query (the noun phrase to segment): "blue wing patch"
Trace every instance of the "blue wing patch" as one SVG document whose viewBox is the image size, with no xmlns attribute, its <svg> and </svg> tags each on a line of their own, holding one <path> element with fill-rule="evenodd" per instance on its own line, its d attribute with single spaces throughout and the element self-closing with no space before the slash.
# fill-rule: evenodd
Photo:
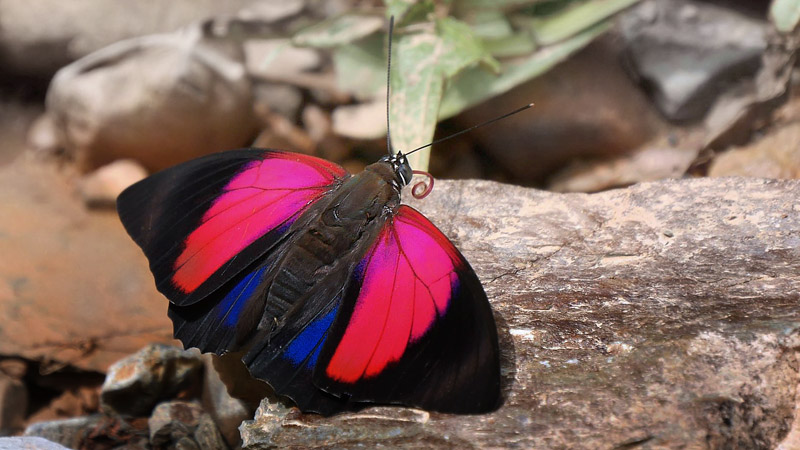
<svg viewBox="0 0 800 450">
<path fill-rule="evenodd" d="M 336 315 L 338 309 L 338 305 L 325 315 L 311 322 L 287 347 L 283 355 L 296 366 L 304 365 L 310 369 L 314 367 L 328 331 Z"/>
</svg>

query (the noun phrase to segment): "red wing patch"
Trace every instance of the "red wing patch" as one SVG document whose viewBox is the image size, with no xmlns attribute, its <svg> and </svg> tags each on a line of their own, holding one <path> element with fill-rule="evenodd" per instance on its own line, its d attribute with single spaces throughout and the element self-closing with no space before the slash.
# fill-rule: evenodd
<svg viewBox="0 0 800 450">
<path fill-rule="evenodd" d="M 456 270 L 460 260 L 457 251 L 450 241 L 423 216 L 412 208 L 401 206 L 395 216 L 386 222 L 376 242 L 362 261 L 357 272 L 362 279 L 361 288 L 348 324 L 326 368 L 326 376 L 340 382 L 351 383 L 380 374 L 388 364 L 399 360 L 409 346 L 420 340 L 447 311 L 454 291 L 458 289 L 459 280 Z"/>
<path fill-rule="evenodd" d="M 264 159 L 250 162 L 235 176 L 231 179 L 204 215 L 198 227 L 185 238 L 183 250 L 174 262 L 173 284 L 180 290 L 187 293 L 196 289 L 227 262 L 259 238 L 272 230 L 287 228 L 314 202 L 327 193 L 335 180 L 347 174 L 340 167 L 320 159 L 304 155 L 279 152 L 264 153 Z"/>
</svg>

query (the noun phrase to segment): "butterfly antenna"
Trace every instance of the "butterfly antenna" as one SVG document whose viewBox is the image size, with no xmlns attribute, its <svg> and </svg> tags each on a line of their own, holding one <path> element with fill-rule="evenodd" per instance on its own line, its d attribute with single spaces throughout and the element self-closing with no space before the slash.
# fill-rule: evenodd
<svg viewBox="0 0 800 450">
<path fill-rule="evenodd" d="M 391 16 L 390 19 L 388 35 L 388 51 L 387 74 L 386 97 L 386 108 L 387 130 L 387 150 L 390 156 L 393 154 L 393 150 L 390 131 L 390 106 L 389 102 L 390 96 L 391 67 L 392 47 L 394 16 Z"/>
<path fill-rule="evenodd" d="M 406 153 L 407 156 L 415 152 L 433 145 L 453 138 L 483 126 L 488 125 L 528 109 L 535 105 L 531 103 L 500 116 L 479 124 L 470 127 L 440 139 L 435 140 L 428 144 L 424 145 Z"/>
</svg>

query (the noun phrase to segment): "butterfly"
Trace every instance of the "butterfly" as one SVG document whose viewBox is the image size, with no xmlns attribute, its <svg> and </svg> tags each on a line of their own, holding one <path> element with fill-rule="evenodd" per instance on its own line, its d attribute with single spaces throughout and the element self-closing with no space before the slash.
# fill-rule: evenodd
<svg viewBox="0 0 800 450">
<path fill-rule="evenodd" d="M 147 256 L 158 290 L 169 299 L 169 315 L 174 324 L 174 334 L 185 346 L 219 354 L 246 350 L 243 360 L 253 376 L 270 384 L 277 394 L 290 398 L 302 411 L 328 415 L 373 404 L 397 404 L 450 413 L 481 413 L 496 410 L 500 401 L 500 376 L 497 331 L 488 299 L 475 272 L 449 239 L 418 211 L 400 202 L 401 189 L 410 182 L 413 173 L 404 154 L 387 155 L 355 176 L 330 161 L 306 155 L 265 149 L 246 149 L 210 155 L 174 166 L 132 185 L 119 196 L 116 207 L 124 227 Z"/>
<path fill-rule="evenodd" d="M 168 313 L 174 324 L 174 335 L 186 346 L 213 353 L 244 352 L 243 361 L 253 376 L 270 384 L 276 393 L 292 400 L 302 411 L 326 415 L 376 404 L 397 404 L 450 413 L 486 413 L 500 405 L 500 369 L 497 330 L 487 296 L 475 272 L 449 239 L 417 210 L 401 203 L 401 193 L 414 174 L 404 153 L 392 151 L 391 138 L 387 132 L 388 154 L 356 176 L 330 161 L 307 155 L 266 149 L 244 149 L 205 156 L 159 172 L 129 187 L 117 199 L 117 210 L 125 228 L 147 257 L 159 291 L 169 299 Z M 533 104 L 450 136 L 454 136 L 529 108 Z M 389 24 L 389 70 L 391 66 L 391 40 L 394 17 Z"/>
</svg>

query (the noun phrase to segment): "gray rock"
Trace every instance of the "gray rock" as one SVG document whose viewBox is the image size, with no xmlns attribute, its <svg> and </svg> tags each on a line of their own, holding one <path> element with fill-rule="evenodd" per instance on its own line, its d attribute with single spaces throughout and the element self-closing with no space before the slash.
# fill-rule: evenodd
<svg viewBox="0 0 800 450">
<path fill-rule="evenodd" d="M 800 182 L 738 178 L 661 181 L 595 194 L 556 194 L 484 181 L 439 182 L 429 198 L 410 202 L 429 216 L 461 249 L 483 281 L 499 327 L 505 403 L 497 411 L 487 415 L 457 416 L 384 406 L 323 419 L 264 401 L 254 420 L 242 424 L 244 448 L 324 446 L 328 447 L 545 448 L 776 448 L 791 431 L 796 440 L 800 424 L 797 416 L 800 316 Z"/>
<path fill-rule="evenodd" d="M 255 111 L 264 110 L 273 111 L 287 118 L 291 118 L 296 117 L 303 102 L 303 93 L 298 89 L 288 85 L 261 82 L 253 85 L 254 105 Z"/>
<path fill-rule="evenodd" d="M 239 0 L 220 2 L 213 0 L 185 0 L 165 2 L 158 0 L 145 0 L 134 3 L 113 4 L 95 0 L 77 0 L 66 2 L 55 0 L 39 0 L 29 3 L 10 0 L 0 0 L 0 61 L 5 69 L 15 73 L 48 77 L 61 67 L 75 60 L 112 43 L 132 37 L 164 32 L 170 32 L 199 20 L 218 15 L 233 14 L 241 8 L 258 7 L 259 0 Z"/>
<path fill-rule="evenodd" d="M 97 415 L 77 417 L 68 419 L 40 422 L 29 425 L 24 434 L 25 436 L 42 438 L 70 448 L 80 448 L 82 444 L 87 431 L 96 427 L 103 422 L 104 416 Z"/>
<path fill-rule="evenodd" d="M 197 428 L 194 430 L 193 438 L 200 449 L 215 449 L 224 450 L 229 448 L 214 421 L 208 414 L 205 414 L 200 417 Z"/>
<path fill-rule="evenodd" d="M 26 436 L 27 437 L 0 437 L 0 450 L 68 450 L 68 448 L 59 444 L 43 438 Z"/>
<path fill-rule="evenodd" d="M 212 417 L 222 436 L 231 447 L 236 447 L 241 440 L 238 428 L 241 422 L 252 417 L 253 410 L 247 406 L 245 402 L 230 395 L 226 386 L 221 379 L 215 368 L 212 359 L 220 357 L 213 354 L 204 355 L 205 365 L 202 399 L 203 408 Z"/>
<path fill-rule="evenodd" d="M 201 380 L 203 365 L 202 359 L 197 352 L 181 350 L 175 347 L 157 344 L 146 346 L 140 351 L 117 362 L 110 367 L 101 391 L 101 405 L 104 410 L 123 415 L 138 416 L 147 416 L 159 401 L 170 398 L 182 391 L 197 388 Z"/>
<path fill-rule="evenodd" d="M 69 419 L 41 422 L 30 425 L 25 432 L 25 436 L 38 436 L 74 449 L 115 448 L 140 449 L 149 448 L 147 428 L 147 423 L 140 419 L 135 419 L 127 421 L 119 417 L 97 414 L 89 416 L 76 417 Z"/>
<path fill-rule="evenodd" d="M 150 433 L 150 444 L 156 448 L 210 449 L 222 449 L 227 448 L 223 439 L 209 415 L 205 413 L 202 407 L 196 403 L 181 401 L 172 401 L 159 404 L 148 421 Z"/>
<path fill-rule="evenodd" d="M 622 16 L 622 29 L 627 43 L 630 65 L 636 75 L 647 87 L 662 113 L 671 120 L 690 120 L 703 117 L 727 83 L 742 77 L 755 74 L 759 67 L 761 56 L 767 46 L 766 21 L 758 21 L 731 10 L 704 2 L 689 0 L 648 0 Z"/>
<path fill-rule="evenodd" d="M 169 35 L 153 35 L 119 42 L 91 54 L 60 70 L 51 83 L 46 100 L 47 110 L 58 130 L 63 146 L 82 168 L 96 167 L 123 158 L 136 159 L 152 172 L 198 156 L 245 145 L 255 136 L 257 121 L 252 105 L 251 82 L 244 67 L 242 46 L 233 40 L 215 35 L 212 24 L 203 23 Z"/>
</svg>

